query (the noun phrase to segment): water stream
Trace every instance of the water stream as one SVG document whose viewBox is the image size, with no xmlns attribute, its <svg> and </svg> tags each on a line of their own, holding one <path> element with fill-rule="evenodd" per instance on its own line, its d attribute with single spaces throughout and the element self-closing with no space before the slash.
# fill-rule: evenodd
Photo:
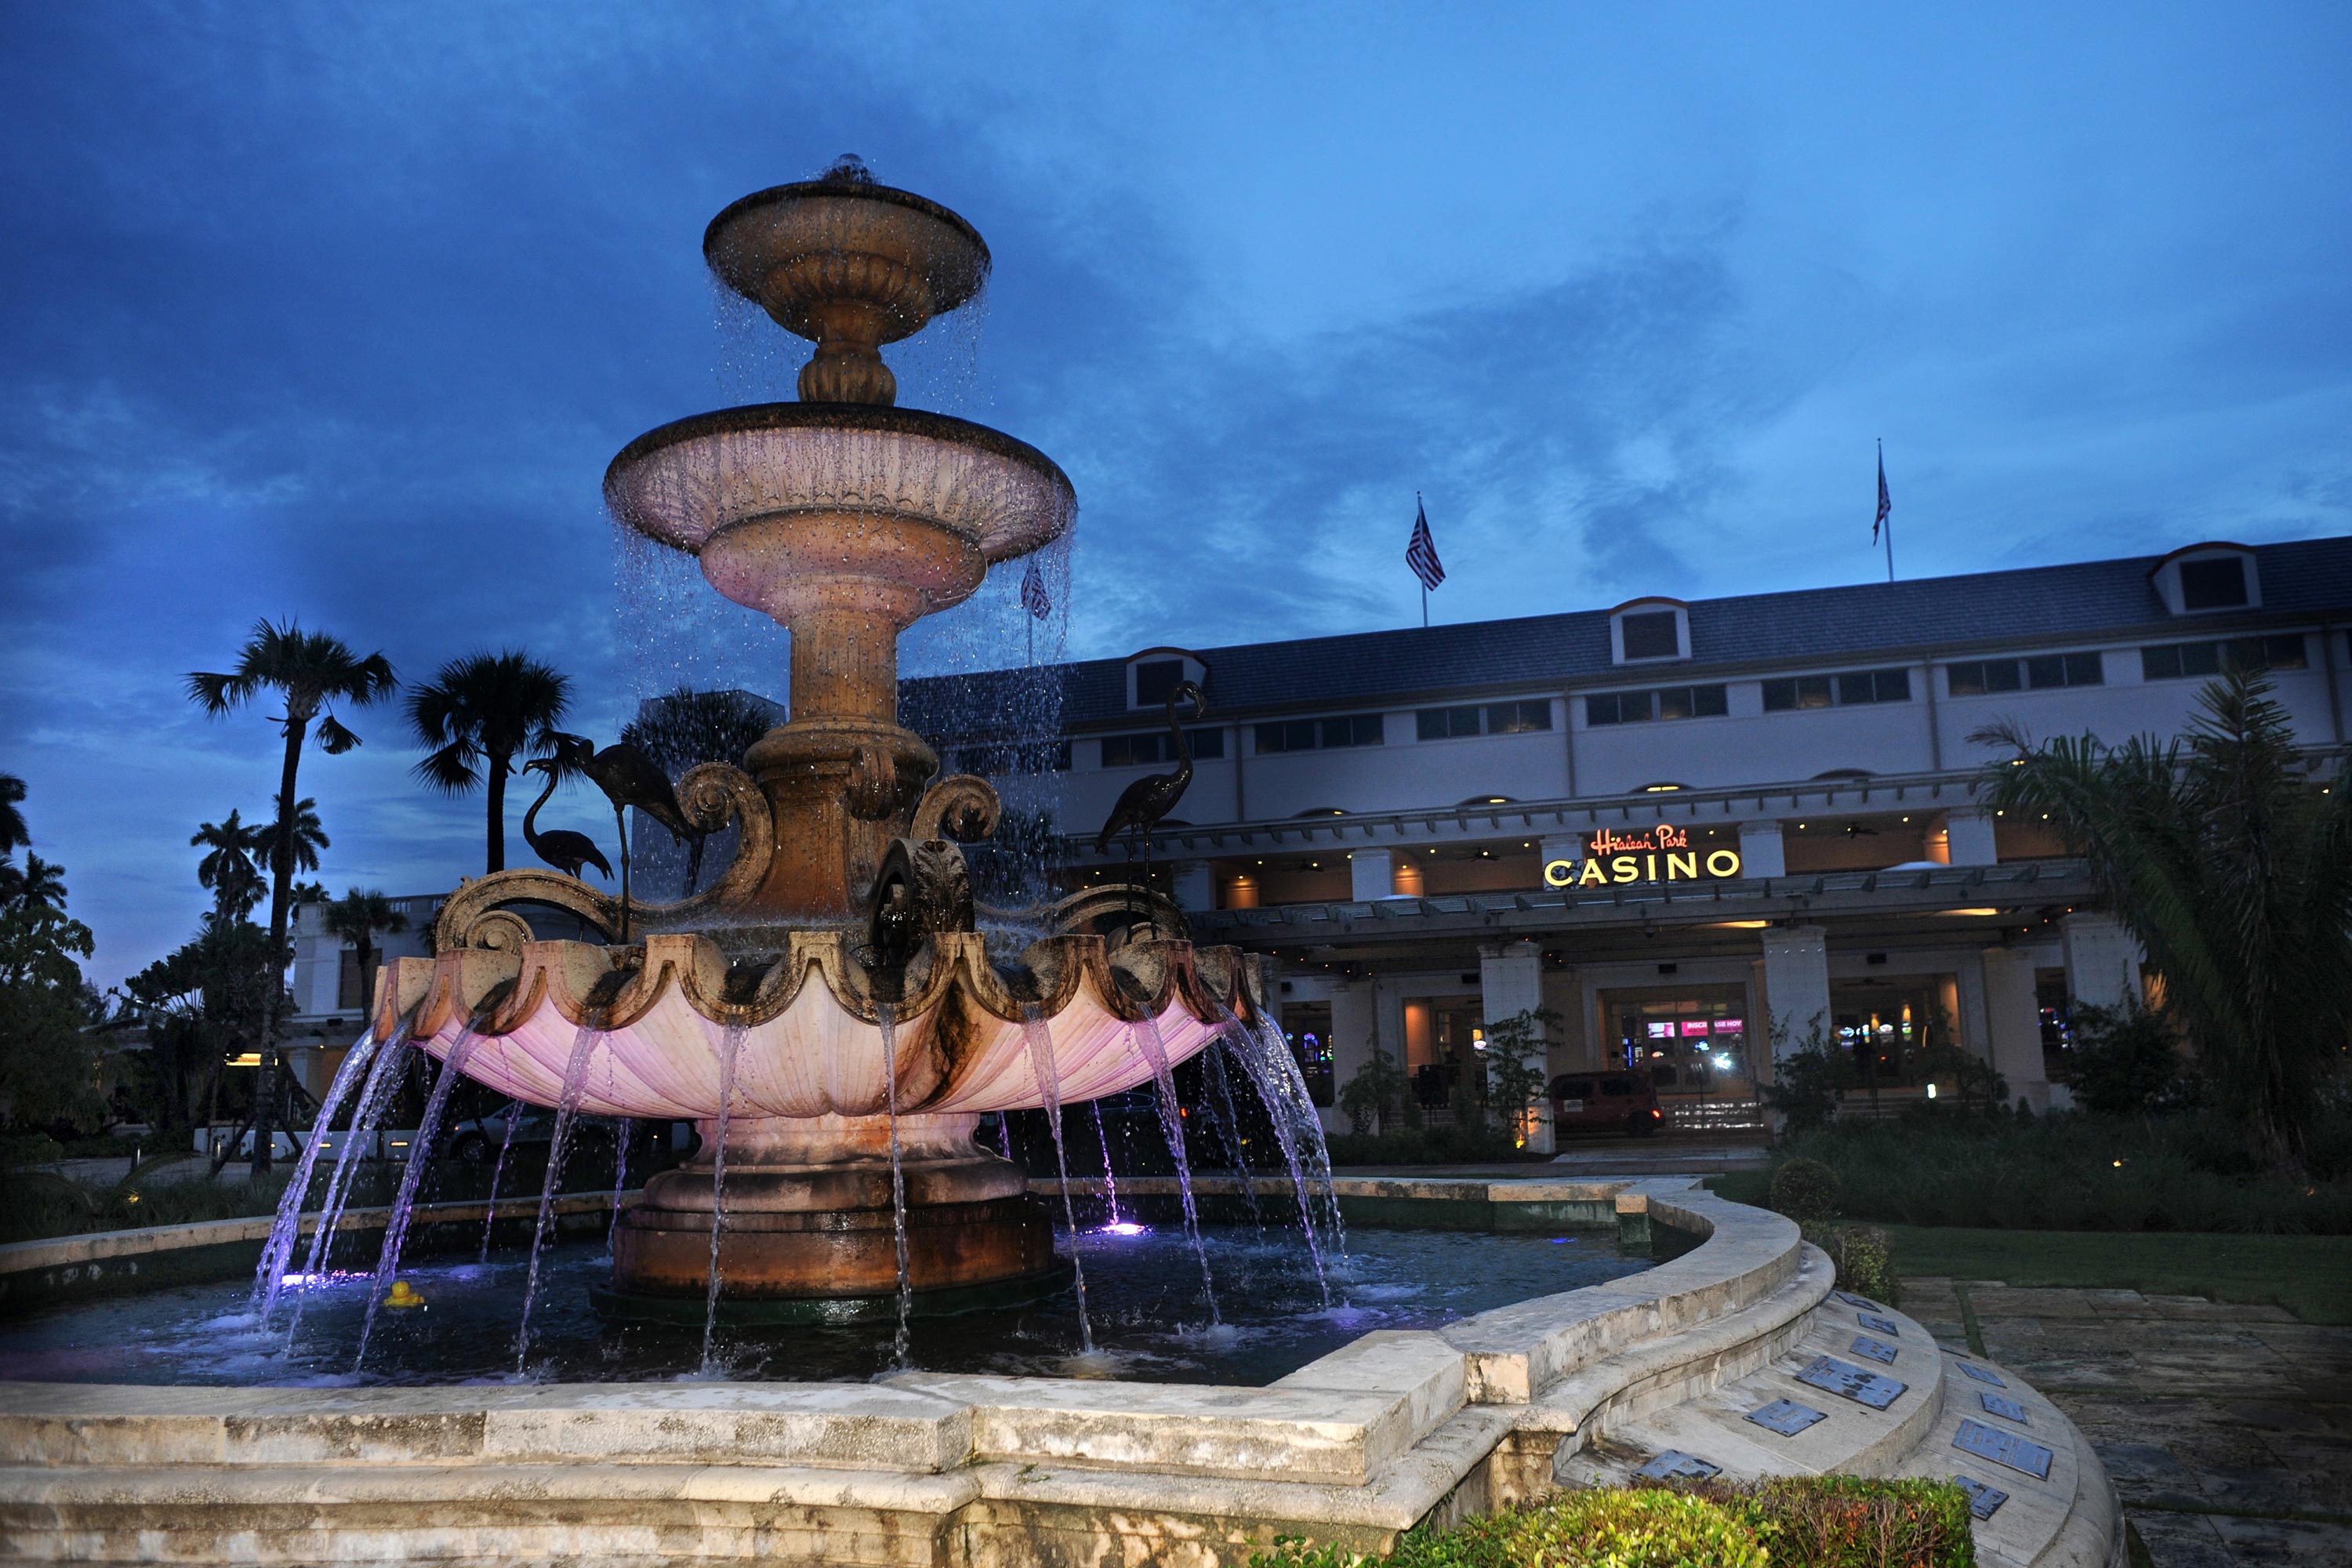
<svg viewBox="0 0 2352 1568">
<path fill-rule="evenodd" d="M 354 1373 L 363 1365 L 369 1342 L 385 1293 L 395 1278 L 421 1180 L 429 1167 L 453 1089 L 463 1079 L 463 1069 L 477 1046 L 476 1026 L 468 1025 L 450 1048 L 428 1097 L 420 1124 L 404 1167 L 402 1179 L 387 1224 L 353 1362 Z"/>
<path fill-rule="evenodd" d="M 1094 1342 L 1087 1308 L 1087 1287 L 1068 1179 L 1058 1075 L 1049 1027 L 1036 1005 L 1024 1005 L 1024 1030 L 1035 1080 L 1043 1100 L 1054 1140 L 1061 1199 L 1069 1237 L 1083 1355 L 1093 1355 Z"/>
<path fill-rule="evenodd" d="M 724 1187 L 729 1129 L 733 1109 L 738 1065 L 746 1031 L 742 1024 L 731 1023 L 724 1027 L 719 1046 L 719 1095 L 712 1143 L 712 1193 L 705 1322 L 702 1339 L 700 1371 L 705 1376 L 712 1373 L 717 1308 L 721 1283 L 720 1250 L 724 1221 Z"/>
<path fill-rule="evenodd" d="M 596 1013 L 585 1014 L 576 1033 L 557 1105 L 516 1340 L 515 1373 L 520 1376 L 527 1367 L 530 1319 L 541 1271 L 541 1257 L 552 1229 L 554 1203 L 578 1107 L 585 1091 L 587 1072 L 595 1049 L 604 1037 Z"/>
<path fill-rule="evenodd" d="M 898 1068 L 893 1005 L 886 1002 L 877 1004 L 887 1115 L 898 1291 L 896 1331 L 893 1344 L 892 1367 L 902 1370 L 908 1366 L 910 1342 L 911 1287 L 904 1181 L 898 1125 L 897 1089 Z"/>
<path fill-rule="evenodd" d="M 1227 1013 L 1219 1032 L 1219 1042 L 1209 1048 L 1213 1052 L 1222 1045 L 1230 1046 L 1264 1102 L 1277 1144 L 1286 1161 L 1299 1208 L 1302 1228 L 1327 1307 L 1329 1301 L 1328 1276 L 1318 1235 L 1308 1173 L 1302 1160 L 1297 1125 L 1286 1095 L 1283 1091 L 1279 1071 L 1265 1059 L 1265 1041 L 1250 1033 Z"/>
<path fill-rule="evenodd" d="M 504 1132 L 490 1186 L 478 1261 L 486 1265 L 488 1261 L 504 1169 L 512 1143 L 517 1125 L 521 1117 L 523 1103 L 520 1100 L 509 1100 L 504 1115 Z"/>
<path fill-rule="evenodd" d="M 252 1297 L 265 1322 L 283 1289 L 286 1268 L 299 1237 L 300 1218 L 323 1143 L 330 1141 L 335 1115 L 362 1079 L 376 1048 L 377 1042 L 372 1029 L 357 1040 L 342 1060 L 322 1101 L 292 1181 L 285 1191 L 255 1278 Z"/>
<path fill-rule="evenodd" d="M 1203 1099 L 1203 1105 L 1213 1120 L 1232 1158 L 1254 1226 L 1263 1231 L 1264 1220 L 1244 1144 L 1222 1051 L 1216 1040 L 1202 1053 L 1205 1062 L 1204 1079 L 1214 1099 Z"/>
<path fill-rule="evenodd" d="M 337 1151 L 337 1161 L 300 1276 L 305 1285 L 320 1279 L 346 1205 L 363 1149 L 373 1141 L 391 1106 L 414 1047 L 409 1026 L 405 1024 L 375 1057 L 341 1146 Z M 299 1330 L 310 1291 L 298 1292 L 288 1329 L 289 1338 Z"/>
<path fill-rule="evenodd" d="M 1099 1100 L 1089 1101 L 1102 1152 L 1106 1194 L 1108 1206 L 1108 1226 L 1118 1226 L 1123 1223 L 1119 1207 L 1118 1190 L 1108 1138 L 1108 1133 Z"/>
<path fill-rule="evenodd" d="M 1166 1139 L 1176 1166 L 1184 1226 L 1199 1263 L 1211 1324 L 1222 1323 L 1194 1198 L 1182 1126 L 1182 1117 L 1171 1069 L 1155 1018 L 1148 1016 L 1134 1023 L 1129 1029 L 1152 1070 L 1158 1091 L 1159 1114 Z"/>
</svg>

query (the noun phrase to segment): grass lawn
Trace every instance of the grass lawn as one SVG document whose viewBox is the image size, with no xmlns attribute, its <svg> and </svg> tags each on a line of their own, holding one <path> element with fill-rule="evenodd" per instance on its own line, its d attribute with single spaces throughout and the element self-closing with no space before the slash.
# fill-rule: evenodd
<svg viewBox="0 0 2352 1568">
<path fill-rule="evenodd" d="M 2013 1286 L 2131 1289 L 2146 1293 L 2195 1295 L 2229 1302 L 2276 1304 L 2309 1323 L 2352 1324 L 2352 1237 L 2227 1234 L 2066 1232 L 1888 1226 L 1899 1274 L 2003 1280 Z"/>
</svg>

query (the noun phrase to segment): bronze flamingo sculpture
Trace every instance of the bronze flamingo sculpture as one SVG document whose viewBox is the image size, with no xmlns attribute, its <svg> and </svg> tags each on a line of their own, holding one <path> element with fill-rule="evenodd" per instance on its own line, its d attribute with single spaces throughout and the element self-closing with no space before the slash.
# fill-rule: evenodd
<svg viewBox="0 0 2352 1568">
<path fill-rule="evenodd" d="M 562 778 L 558 763 L 551 759 L 537 759 L 525 763 L 525 770 L 546 773 L 547 784 L 527 812 L 521 828 L 528 846 L 544 863 L 584 881 L 583 868 L 593 864 L 608 881 L 613 875 L 611 867 L 588 836 L 567 829 L 557 829 L 542 834 L 536 829 L 536 816 L 551 797 Z"/>
<path fill-rule="evenodd" d="M 565 771 L 583 773 L 597 784 L 614 806 L 621 856 L 621 942 L 629 940 L 631 850 L 625 814 L 632 805 L 643 810 L 681 840 L 697 836 L 679 805 L 671 781 L 641 748 L 625 740 L 599 750 L 587 737 L 560 732 L 552 736 L 556 752 L 554 764 Z"/>
<path fill-rule="evenodd" d="M 1167 719 L 1178 765 L 1170 773 L 1147 775 L 1131 782 L 1121 794 L 1097 839 L 1097 853 L 1107 855 L 1111 838 L 1122 832 L 1129 834 L 1129 858 L 1132 864 L 1139 846 L 1146 886 L 1150 873 L 1150 831 L 1172 810 L 1188 789 L 1193 775 L 1193 760 L 1187 736 L 1177 716 L 1178 704 L 1188 700 L 1192 705 L 1191 721 L 1197 723 L 1206 713 L 1204 696 L 1197 683 L 1184 679 L 1171 689 L 1167 700 Z"/>
</svg>

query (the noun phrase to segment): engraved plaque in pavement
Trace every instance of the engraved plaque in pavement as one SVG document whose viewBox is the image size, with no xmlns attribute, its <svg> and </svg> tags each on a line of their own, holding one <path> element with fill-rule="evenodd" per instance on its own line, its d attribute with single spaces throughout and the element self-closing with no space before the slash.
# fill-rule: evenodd
<svg viewBox="0 0 2352 1568">
<path fill-rule="evenodd" d="M 1830 1356 L 1819 1356 L 1797 1375 L 1798 1381 L 1883 1411 L 1905 1393 L 1908 1385 Z"/>
<path fill-rule="evenodd" d="M 1989 1392 L 1979 1394 L 1979 1403 L 1986 1412 L 2022 1425 L 2030 1425 L 2024 1406 L 2012 1400 Z"/>
<path fill-rule="evenodd" d="M 2011 1495 L 1964 1475 L 1955 1474 L 1951 1480 L 1968 1495 L 1972 1515 L 1979 1520 L 1990 1520 Z"/>
<path fill-rule="evenodd" d="M 1955 1447 L 2034 1478 L 2046 1480 L 2053 1457 L 2051 1449 L 2013 1433 L 1995 1429 L 1973 1419 L 1962 1419 L 1952 1443 Z"/>
<path fill-rule="evenodd" d="M 1746 1414 L 1745 1419 L 1783 1436 L 1793 1436 L 1826 1418 L 1826 1413 L 1788 1399 L 1776 1399 L 1766 1405 Z"/>
<path fill-rule="evenodd" d="M 1989 1369 L 1979 1366 L 1967 1361 L 1955 1358 L 1961 1373 L 1977 1382 L 1988 1384 L 1999 1387 L 2006 1387 L 2005 1380 Z"/>
<path fill-rule="evenodd" d="M 1647 1479 L 1708 1479 L 1720 1473 L 1719 1467 L 1680 1449 L 1669 1449 L 1658 1455 L 1636 1473 L 1639 1478 Z"/>
<path fill-rule="evenodd" d="M 1857 1320 L 1861 1327 L 1892 1337 L 1900 1338 L 1899 1325 L 1890 1318 L 1866 1313 L 1860 1313 Z"/>
<path fill-rule="evenodd" d="M 1885 1310 L 1880 1305 L 1865 1298 L 1843 1290 L 1833 1292 L 1839 1300 L 1851 1306 L 1876 1312 Z"/>
<path fill-rule="evenodd" d="M 1871 1338 L 1858 1335 L 1850 1344 L 1851 1352 L 1885 1364 L 1892 1364 L 1897 1360 L 1898 1352 L 1895 1348 Z"/>
</svg>

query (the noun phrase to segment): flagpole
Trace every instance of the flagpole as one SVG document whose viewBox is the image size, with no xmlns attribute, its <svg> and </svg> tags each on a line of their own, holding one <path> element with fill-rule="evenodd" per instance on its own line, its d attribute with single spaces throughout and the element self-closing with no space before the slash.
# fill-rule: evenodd
<svg viewBox="0 0 2352 1568">
<path fill-rule="evenodd" d="M 1892 550 L 1892 532 L 1891 506 L 1881 520 L 1884 528 L 1888 581 L 1890 584 L 1895 581 L 1895 570 Z M 1877 440 L 1878 478 L 1882 497 L 1885 492 L 1885 479 L 1884 471 L 1883 437 Z"/>
<path fill-rule="evenodd" d="M 1423 615 L 1423 620 L 1424 630 L 1429 626 L 1428 609 L 1428 590 L 1425 583 L 1421 588 L 1421 600 Z"/>
</svg>

